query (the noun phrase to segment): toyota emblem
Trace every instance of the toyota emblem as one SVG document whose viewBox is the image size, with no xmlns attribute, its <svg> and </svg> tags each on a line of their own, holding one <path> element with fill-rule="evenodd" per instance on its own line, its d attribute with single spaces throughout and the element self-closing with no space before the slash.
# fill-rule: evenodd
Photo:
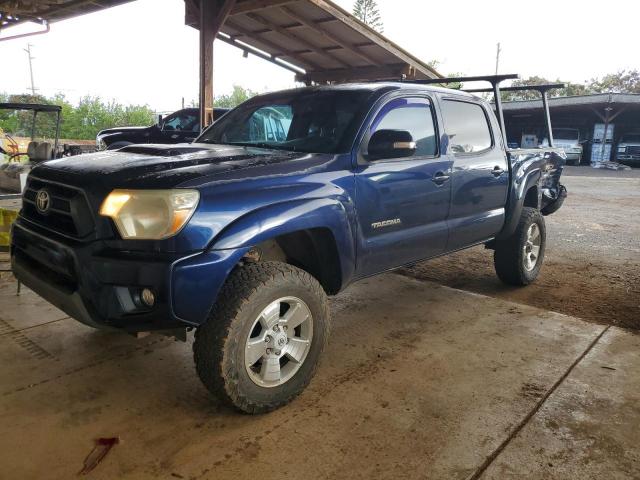
<svg viewBox="0 0 640 480">
<path fill-rule="evenodd" d="M 41 190 L 37 192 L 36 199 L 36 207 L 38 211 L 42 214 L 46 214 L 49 210 L 51 205 L 50 194 L 45 190 Z"/>
</svg>

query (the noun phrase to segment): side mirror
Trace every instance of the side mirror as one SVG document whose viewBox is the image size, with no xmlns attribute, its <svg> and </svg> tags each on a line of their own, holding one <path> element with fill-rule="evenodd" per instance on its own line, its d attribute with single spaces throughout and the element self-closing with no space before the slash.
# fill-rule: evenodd
<svg viewBox="0 0 640 480">
<path fill-rule="evenodd" d="M 157 120 L 156 126 L 160 129 L 162 128 L 163 116 L 162 114 L 159 114 Z"/>
<path fill-rule="evenodd" d="M 402 158 L 409 157 L 415 154 L 416 150 L 416 142 L 414 141 L 410 132 L 405 130 L 379 130 L 374 133 L 369 140 L 368 149 L 368 156 L 370 160 L 398 158 Z"/>
</svg>

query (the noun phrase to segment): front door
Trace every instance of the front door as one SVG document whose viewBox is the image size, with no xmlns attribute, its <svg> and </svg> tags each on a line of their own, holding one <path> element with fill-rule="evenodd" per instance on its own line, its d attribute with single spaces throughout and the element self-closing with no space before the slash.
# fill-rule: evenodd
<svg viewBox="0 0 640 480">
<path fill-rule="evenodd" d="M 358 275 L 369 275 L 440 254 L 444 251 L 447 239 L 447 220 L 450 198 L 450 174 L 451 160 L 445 156 L 441 158 L 435 111 L 431 100 L 424 96 L 394 98 L 388 101 L 375 116 L 363 141 L 356 171 L 356 204 L 359 229 L 357 268 Z M 387 158 L 367 161 L 367 146 L 370 136 L 378 130 L 404 130 L 410 132 L 417 147 L 414 155 L 406 158 Z"/>
<path fill-rule="evenodd" d="M 440 101 L 445 131 L 448 137 L 448 155 L 453 162 L 451 204 L 449 215 L 449 240 L 447 246 L 447 251 L 457 250 L 486 240 L 493 237 L 502 229 L 505 219 L 505 209 L 509 183 L 509 174 L 506 156 L 502 147 L 500 132 L 493 117 L 483 103 L 471 101 L 467 98 L 458 100 L 451 98 Z"/>
</svg>

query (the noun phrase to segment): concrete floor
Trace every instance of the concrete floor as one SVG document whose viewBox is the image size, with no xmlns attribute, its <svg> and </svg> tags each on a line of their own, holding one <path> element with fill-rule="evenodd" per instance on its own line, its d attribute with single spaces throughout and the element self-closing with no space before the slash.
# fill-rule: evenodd
<svg viewBox="0 0 640 480">
<path fill-rule="evenodd" d="M 335 328 L 317 376 L 306 391 L 290 405 L 268 415 L 250 417 L 219 407 L 195 377 L 189 345 L 153 336 L 140 340 L 117 334 L 94 331 L 71 320 L 27 290 L 16 299 L 14 282 L 5 276 L 0 284 L 0 478 L 72 478 L 80 469 L 96 438 L 118 436 L 121 441 L 88 477 L 98 479 L 130 478 L 241 479 L 271 478 L 428 479 L 524 478 L 531 479 L 640 478 L 640 335 L 526 306 L 390 274 L 359 283 L 331 301 Z"/>
</svg>

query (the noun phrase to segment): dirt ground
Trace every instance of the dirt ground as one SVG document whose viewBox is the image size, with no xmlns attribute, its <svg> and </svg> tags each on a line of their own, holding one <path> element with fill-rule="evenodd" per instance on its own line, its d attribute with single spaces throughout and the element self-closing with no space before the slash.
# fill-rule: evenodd
<svg viewBox="0 0 640 480">
<path fill-rule="evenodd" d="M 543 268 L 537 281 L 524 289 L 504 286 L 494 274 L 492 251 L 477 247 L 401 270 L 404 275 L 546 309 L 604 324 L 640 329 L 640 170 L 621 172 L 594 170 L 588 167 L 567 167 L 562 179 L 570 194 L 560 211 L 546 218 L 548 244 Z"/>
</svg>

